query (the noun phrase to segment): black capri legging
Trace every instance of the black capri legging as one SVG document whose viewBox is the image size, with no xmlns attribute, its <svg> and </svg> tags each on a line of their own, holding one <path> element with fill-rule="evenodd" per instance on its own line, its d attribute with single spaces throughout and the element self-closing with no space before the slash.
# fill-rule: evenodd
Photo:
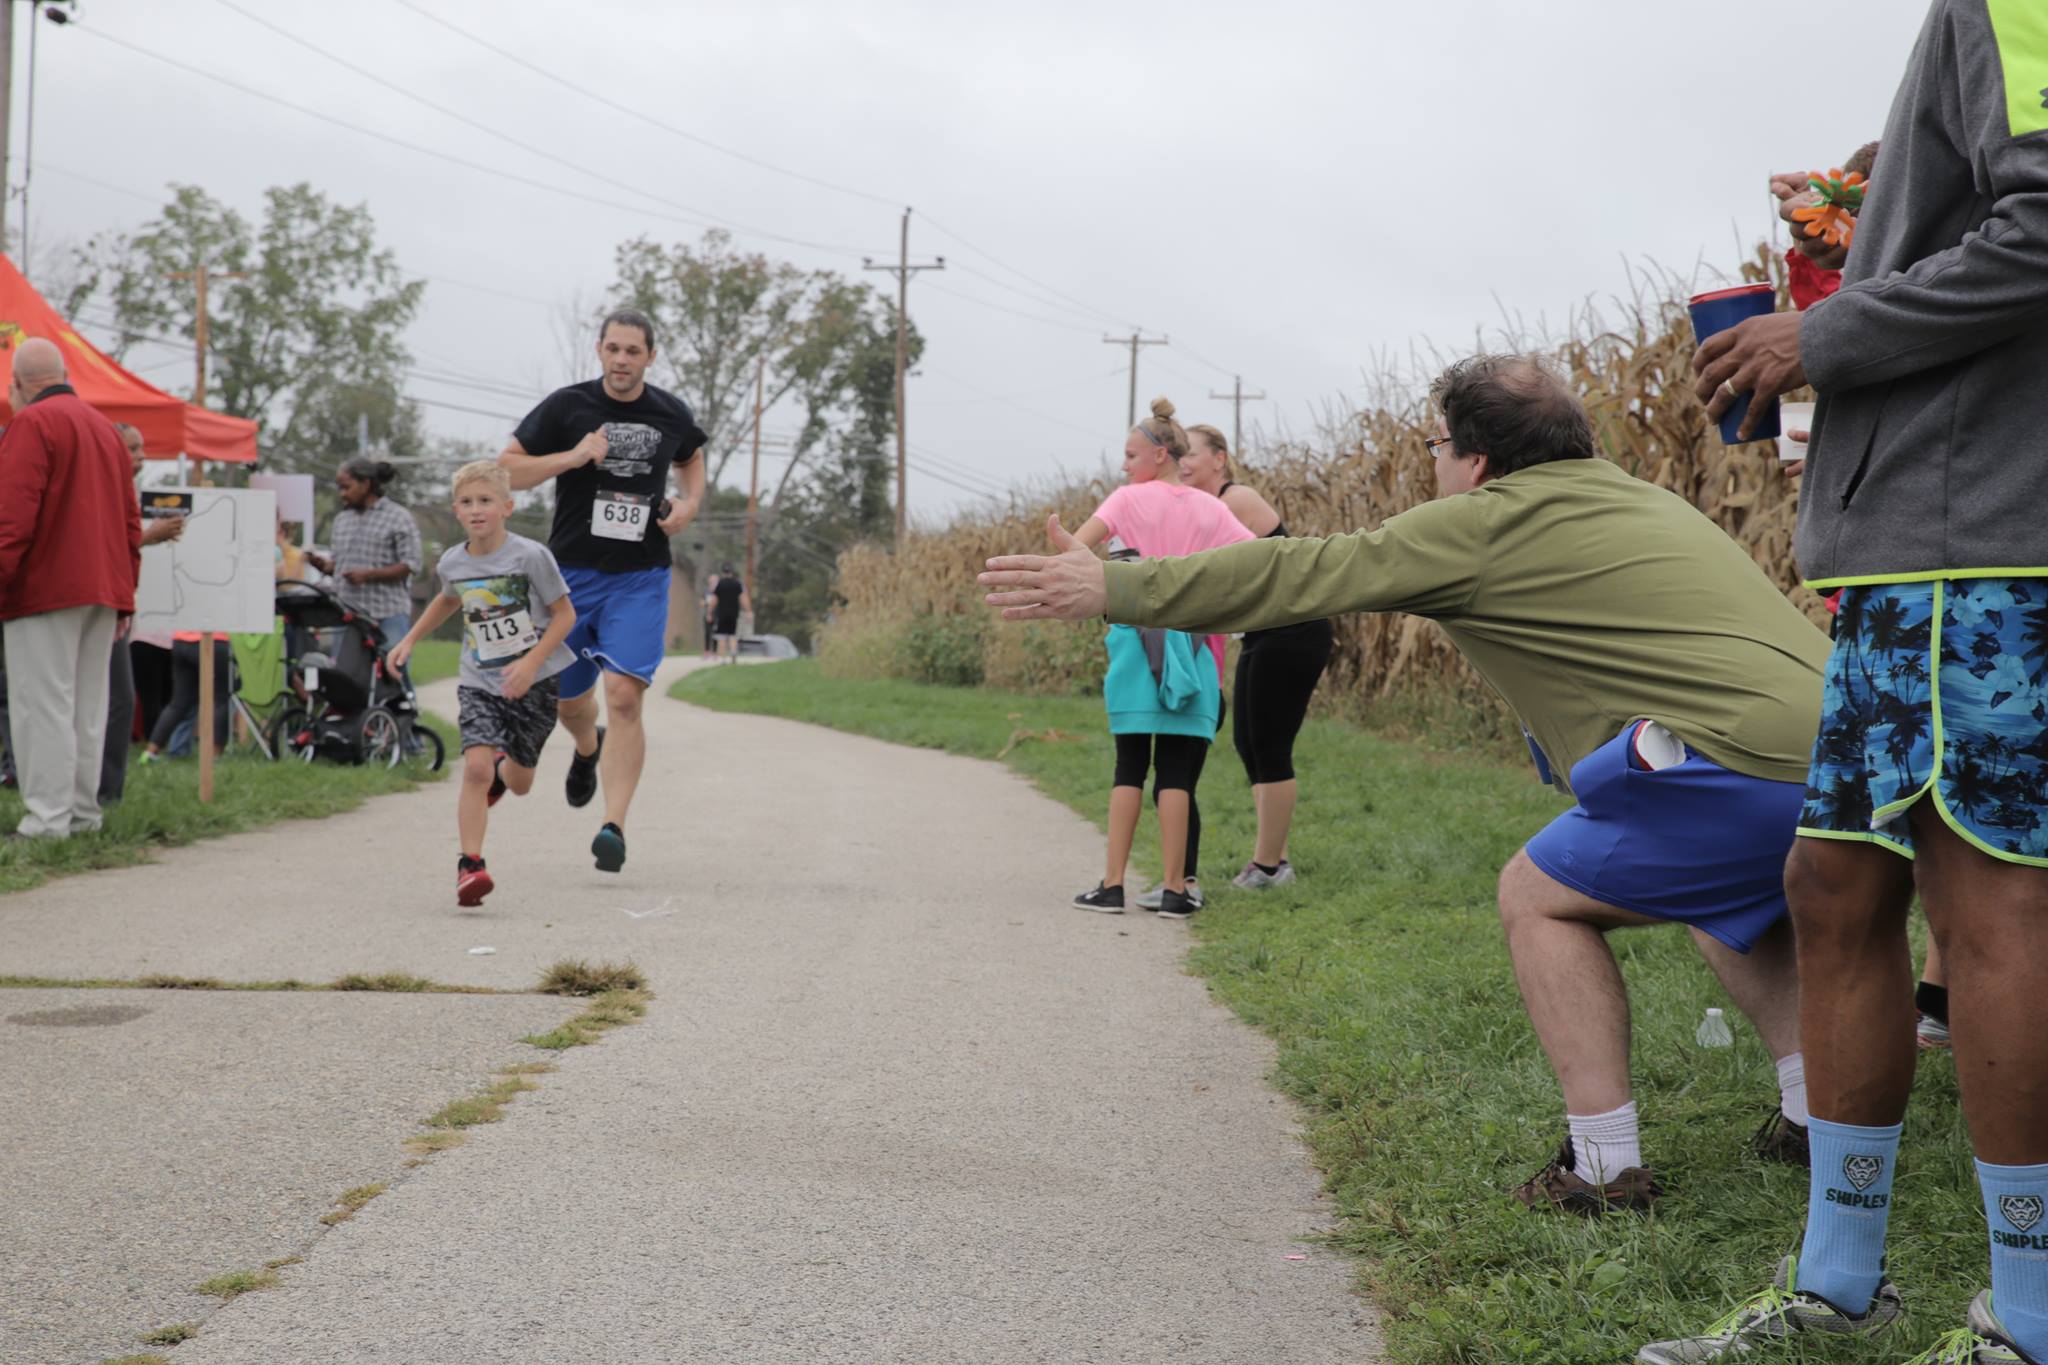
<svg viewBox="0 0 2048 1365">
<path fill-rule="evenodd" d="M 1194 795 L 1211 745 L 1207 739 L 1182 735 L 1120 734 L 1114 736 L 1116 752 L 1113 786 L 1144 788 L 1148 768 L 1154 775 L 1153 800 L 1156 809 L 1161 791 L 1171 790 L 1187 791 L 1189 798 L 1188 834 L 1183 876 L 1196 877 L 1201 829 L 1199 806 Z"/>
<path fill-rule="evenodd" d="M 176 729 L 186 720 L 196 716 L 199 705 L 199 642 L 176 640 L 172 648 L 173 688 L 171 700 L 158 716 L 150 735 L 150 743 L 159 750 L 167 748 Z M 231 662 L 228 641 L 214 641 L 215 666 L 214 738 L 217 746 L 225 744 L 228 736 Z"/>
<path fill-rule="evenodd" d="M 1239 658 L 1233 694 L 1235 705 L 1233 739 L 1251 785 L 1293 780 L 1293 747 L 1319 679 L 1329 663 L 1333 647 L 1333 631 L 1327 619 L 1274 631 L 1246 633 Z"/>
</svg>

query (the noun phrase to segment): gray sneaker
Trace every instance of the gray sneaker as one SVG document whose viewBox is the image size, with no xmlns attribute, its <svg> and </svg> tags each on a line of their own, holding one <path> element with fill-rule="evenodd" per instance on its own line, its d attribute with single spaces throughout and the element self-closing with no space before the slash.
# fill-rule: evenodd
<svg viewBox="0 0 2048 1365">
<path fill-rule="evenodd" d="M 1966 1327 L 1947 1334 L 1926 1353 L 1916 1358 L 1912 1365 L 2037 1365 L 2034 1361 L 2010 1342 L 1994 1312 L 1990 1291 L 1981 1291 L 1973 1301 L 1968 1312 Z"/>
<path fill-rule="evenodd" d="M 1296 881 L 1295 871 L 1291 863 L 1283 859 L 1272 874 L 1266 873 L 1254 862 L 1248 861 L 1244 868 L 1233 880 L 1233 885 L 1247 890 L 1262 890 Z"/>
<path fill-rule="evenodd" d="M 1161 885 L 1141 894 L 1134 903 L 1138 909 L 1157 912 L 1161 909 L 1165 888 Z M 1187 878 L 1185 882 L 1185 894 L 1196 910 L 1204 906 L 1204 899 L 1196 878 Z"/>
<path fill-rule="evenodd" d="M 1801 1333 L 1873 1336 L 1885 1330 L 1899 1318 L 1902 1308 L 1898 1291 L 1888 1279 L 1881 1283 L 1868 1310 L 1858 1317 L 1846 1314 L 1820 1297 L 1796 1289 L 1796 1257 L 1782 1260 L 1772 1286 L 1749 1298 L 1698 1336 L 1653 1343 L 1641 1348 L 1635 1357 L 1636 1365 L 1693 1365 L 1697 1362 L 1716 1361 L 1748 1353 L 1759 1343 L 1774 1342 Z"/>
</svg>

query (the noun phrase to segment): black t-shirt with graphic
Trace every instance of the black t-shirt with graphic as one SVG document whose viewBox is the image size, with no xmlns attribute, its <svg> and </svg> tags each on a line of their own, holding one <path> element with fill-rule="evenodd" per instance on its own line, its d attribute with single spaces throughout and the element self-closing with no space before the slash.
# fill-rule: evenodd
<svg viewBox="0 0 2048 1365">
<path fill-rule="evenodd" d="M 708 438 L 683 400 L 650 384 L 633 402 L 619 402 L 606 393 L 601 379 L 563 387 L 544 400 L 517 426 L 513 436 L 530 455 L 551 455 L 570 450 L 589 433 L 603 427 L 610 453 L 600 463 L 580 465 L 556 478 L 555 508 L 548 546 L 561 564 L 621 573 L 669 564 L 668 542 L 656 523 L 656 513 L 665 496 L 669 470 L 694 458 Z"/>
<path fill-rule="evenodd" d="M 736 577 L 721 577 L 712 590 L 715 600 L 715 623 L 726 627 L 735 625 L 739 618 L 744 587 L 743 583 Z"/>
</svg>

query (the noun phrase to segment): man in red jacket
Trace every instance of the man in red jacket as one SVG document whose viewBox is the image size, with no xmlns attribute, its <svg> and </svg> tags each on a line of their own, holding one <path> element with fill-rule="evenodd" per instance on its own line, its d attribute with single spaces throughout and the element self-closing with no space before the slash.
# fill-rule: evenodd
<svg viewBox="0 0 2048 1365">
<path fill-rule="evenodd" d="M 97 791 L 107 712 L 109 664 L 118 618 L 133 613 L 142 528 L 124 446 L 111 423 L 80 400 L 66 382 L 62 356 L 51 341 L 31 337 L 15 350 L 9 396 L 15 415 L 0 438 L 0 623 L 4 623 L 13 743 L 27 812 L 12 837 L 60 837 L 97 830 L 101 822 Z"/>
</svg>

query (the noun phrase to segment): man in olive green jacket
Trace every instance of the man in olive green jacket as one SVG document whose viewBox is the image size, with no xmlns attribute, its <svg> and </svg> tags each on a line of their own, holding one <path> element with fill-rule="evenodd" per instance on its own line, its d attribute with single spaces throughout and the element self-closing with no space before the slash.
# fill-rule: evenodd
<svg viewBox="0 0 2048 1365">
<path fill-rule="evenodd" d="M 1206 633 L 1269 628 L 1354 611 L 1404 611 L 1434 620 L 1520 716 L 1544 777 L 1578 802 L 1519 851 L 1500 878 L 1500 910 L 1527 1011 L 1563 1088 L 1570 1138 L 1556 1159 L 1514 1193 L 1526 1204 L 1583 1212 L 1648 1207 L 1660 1191 L 1642 1161 L 1629 1073 L 1628 998 L 1604 933 L 1616 928 L 1680 921 L 1778 1061 L 1781 1107 L 1758 1136 L 1768 1155 L 1803 1162 L 1806 1112 L 1797 1022 L 1797 984 L 1781 874 L 1801 806 L 1828 642 L 1723 532 L 1685 501 L 1596 457 L 1590 421 L 1574 395 L 1536 359 L 1480 355 L 1445 372 L 1432 393 L 1443 420 L 1430 443 L 1441 497 L 1368 531 L 1322 539 L 1265 539 L 1180 559 L 1103 564 L 1051 520 L 1048 530 L 1061 555 L 997 558 L 980 578 L 1006 619 L 1089 619 Z"/>
</svg>

